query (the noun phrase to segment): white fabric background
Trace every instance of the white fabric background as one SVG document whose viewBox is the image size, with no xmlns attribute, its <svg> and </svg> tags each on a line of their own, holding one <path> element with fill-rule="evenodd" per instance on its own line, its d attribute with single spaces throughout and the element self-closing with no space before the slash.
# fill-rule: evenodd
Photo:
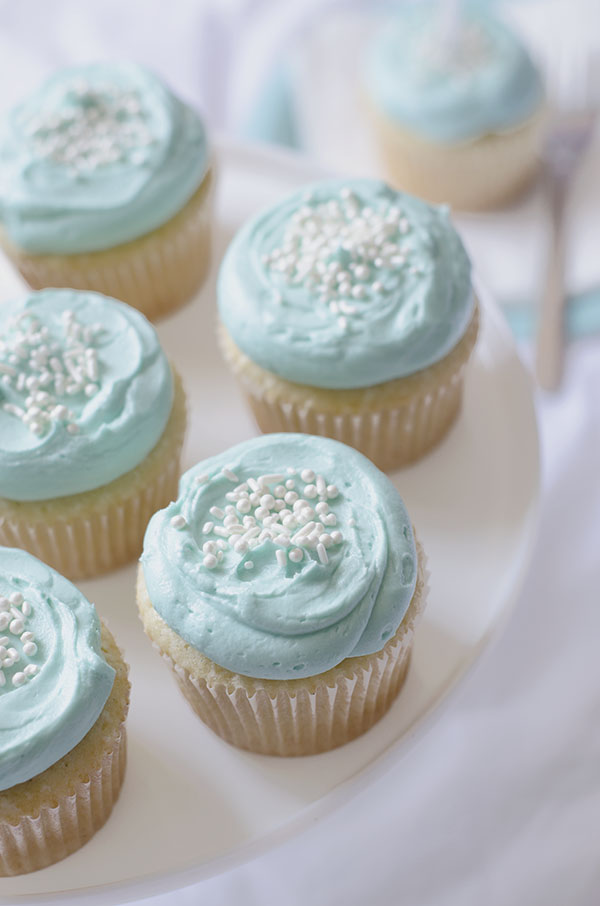
<svg viewBox="0 0 600 906">
<path fill-rule="evenodd" d="M 431 731 L 382 778 L 340 810 L 271 854 L 198 886 L 146 901 L 154 906 L 289 904 L 293 906 L 368 903 L 377 906 L 506 906 L 596 906 L 600 901 L 600 444 L 600 337 L 571 344 L 561 394 L 537 399 L 543 455 L 543 504 L 541 532 L 520 605 L 502 638 L 489 651 Z M 169 0 L 0 0 L 0 110 L 18 99 L 52 68 L 69 62 L 109 57 L 131 57 L 159 69 L 179 93 L 202 107 L 211 126 L 238 130 L 281 48 L 325 7 L 341 6 L 333 0 Z M 600 25 L 597 4 L 589 3 L 579 23 L 571 3 L 564 0 L 564 16 L 571 33 L 589 32 Z"/>
</svg>

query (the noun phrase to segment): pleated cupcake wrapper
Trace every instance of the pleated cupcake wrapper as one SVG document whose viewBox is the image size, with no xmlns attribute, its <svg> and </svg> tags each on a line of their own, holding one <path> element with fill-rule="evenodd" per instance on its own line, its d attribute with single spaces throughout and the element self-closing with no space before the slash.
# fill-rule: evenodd
<svg viewBox="0 0 600 906">
<path fill-rule="evenodd" d="M 107 495 L 101 506 L 70 515 L 68 519 L 57 518 L 51 521 L 31 522 L 26 519 L 4 518 L 0 520 L 0 545 L 23 548 L 72 580 L 98 575 L 130 562 L 141 555 L 144 534 L 149 520 L 156 511 L 164 507 L 177 496 L 179 472 L 179 456 L 175 456 L 151 484 L 132 494 L 113 500 Z"/>
<path fill-rule="evenodd" d="M 96 291 L 126 302 L 141 311 L 149 320 L 156 320 L 174 311 L 189 301 L 202 285 L 210 266 L 211 224 L 213 188 L 209 185 L 205 191 L 196 193 L 185 209 L 170 222 L 145 236 L 110 251 L 76 255 L 30 255 L 7 244 L 6 250 L 29 285 L 34 289 L 49 287 L 64 287 Z"/>
<path fill-rule="evenodd" d="M 415 628 L 426 602 L 429 575 L 423 550 L 418 544 L 419 568 L 417 588 L 409 609 L 398 631 L 386 644 L 382 650 L 371 655 L 348 659 L 336 669 L 333 679 L 330 672 L 304 681 L 293 681 L 292 692 L 286 686 L 285 681 L 276 684 L 277 692 L 273 694 L 275 684 L 265 685 L 258 679 L 250 681 L 254 690 L 251 695 L 242 684 L 213 683 L 191 675 L 156 644 L 157 649 L 170 666 L 184 695 L 200 718 L 218 735 L 232 745 L 258 753 L 281 756 L 298 756 L 316 754 L 341 746 L 367 731 L 386 713 L 403 685 L 409 665 Z"/>
<path fill-rule="evenodd" d="M 440 145 L 412 135 L 374 110 L 369 110 L 373 123 L 382 164 L 389 180 L 397 187 L 433 202 L 449 204 L 462 210 L 484 210 L 510 202 L 527 187 L 539 170 L 545 118 L 545 112 L 541 111 L 517 128 L 487 135 L 464 143 Z"/>
<path fill-rule="evenodd" d="M 407 379 L 412 388 L 410 392 L 387 392 L 388 384 L 373 388 L 363 406 L 344 410 L 344 391 L 340 391 L 340 411 L 334 411 L 331 401 L 336 391 L 328 391 L 328 406 L 320 406 L 319 395 L 307 387 L 293 385 L 293 392 L 286 394 L 287 384 L 255 365 L 233 343 L 221 328 L 220 343 L 224 357 L 232 369 L 248 402 L 258 426 L 263 433 L 298 432 L 330 437 L 356 448 L 384 471 L 391 471 L 416 461 L 441 441 L 456 419 L 462 403 L 465 369 L 477 337 L 479 323 L 477 310 L 462 341 L 441 363 Z"/>
<path fill-rule="evenodd" d="M 38 870 L 59 861 L 83 846 L 106 821 L 119 795 L 126 765 L 126 733 L 123 725 L 114 745 L 105 752 L 100 767 L 91 773 L 86 781 L 78 784 L 70 795 L 65 795 L 51 806 L 43 806 L 37 816 L 23 816 L 17 824 L 0 821 L 0 878 Z"/>
</svg>

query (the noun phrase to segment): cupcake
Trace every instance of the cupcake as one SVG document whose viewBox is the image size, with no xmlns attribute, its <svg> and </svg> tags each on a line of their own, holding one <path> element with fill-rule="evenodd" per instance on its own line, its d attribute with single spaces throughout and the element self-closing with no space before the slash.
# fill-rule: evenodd
<svg viewBox="0 0 600 906">
<path fill-rule="evenodd" d="M 128 709 L 129 689 L 126 665 L 110 632 L 101 624 L 92 605 L 70 582 L 23 550 L 0 548 L 0 877 L 32 872 L 58 861 L 81 847 L 106 821 L 119 794 L 125 769 L 126 743 L 124 723 Z"/>
<path fill-rule="evenodd" d="M 540 74 L 518 36 L 505 25 L 481 9 L 465 3 L 448 22 L 448 4 L 423 3 L 399 5 L 394 20 L 377 33 L 368 51 L 364 77 L 364 89 L 384 172 L 395 186 L 433 201 L 468 210 L 486 209 L 506 202 L 523 190 L 538 170 L 543 131 L 543 89 Z"/>
<path fill-rule="evenodd" d="M 355 447 L 386 471 L 416 460 L 441 440 L 457 416 L 462 398 L 463 372 L 477 336 L 478 314 L 471 284 L 469 259 L 444 207 L 438 209 L 375 180 L 328 180 L 299 191 L 252 219 L 236 235 L 223 260 L 218 285 L 221 348 L 247 399 L 263 432 L 294 431 L 330 436 Z"/>
<path fill-rule="evenodd" d="M 282 756 L 309 755 L 338 747 L 366 731 L 387 711 L 403 684 L 409 662 L 414 629 L 425 599 L 425 562 L 401 498 L 389 480 L 361 454 L 337 441 L 299 434 L 277 434 L 249 440 L 192 468 L 181 478 L 179 499 L 153 516 L 147 530 L 138 578 L 138 605 L 144 629 L 173 670 L 182 691 L 201 719 L 228 743 L 256 752 Z"/>
<path fill-rule="evenodd" d="M 153 73 L 133 63 L 104 63 L 66 68 L 49 78 L 39 89 L 8 114 L 0 131 L 0 243 L 31 287 L 65 286 L 102 292 L 130 303 L 151 319 L 166 315 L 188 301 L 202 284 L 208 270 L 213 176 L 204 127 L 196 113 L 173 95 Z"/>
<path fill-rule="evenodd" d="M 176 496 L 181 446 L 185 428 L 185 399 L 179 378 L 173 374 L 152 325 L 134 308 L 95 293 L 50 288 L 0 306 L 0 544 L 23 548 L 72 579 L 96 575 L 135 559 L 141 552 L 144 532 L 151 514 Z"/>
</svg>

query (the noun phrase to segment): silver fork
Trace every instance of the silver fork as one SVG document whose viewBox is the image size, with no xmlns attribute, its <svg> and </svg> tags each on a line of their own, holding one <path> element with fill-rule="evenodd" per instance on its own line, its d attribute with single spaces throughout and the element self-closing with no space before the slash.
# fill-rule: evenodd
<svg viewBox="0 0 600 906">
<path fill-rule="evenodd" d="M 564 280 L 565 260 L 565 211 L 570 188 L 593 135 L 598 118 L 600 99 L 600 70 L 598 53 L 572 52 L 569 57 L 559 55 L 557 68 L 548 75 L 548 89 L 556 108 L 550 127 L 544 155 L 545 177 L 548 187 L 550 230 L 548 264 L 539 317 L 535 361 L 535 372 L 538 383 L 544 390 L 556 390 L 560 383 L 563 368 L 565 303 L 566 295 Z"/>
</svg>

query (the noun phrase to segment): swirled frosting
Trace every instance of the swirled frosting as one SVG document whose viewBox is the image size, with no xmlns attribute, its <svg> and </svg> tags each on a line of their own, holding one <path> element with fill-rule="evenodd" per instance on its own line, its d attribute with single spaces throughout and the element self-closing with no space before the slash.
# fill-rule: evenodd
<svg viewBox="0 0 600 906">
<path fill-rule="evenodd" d="M 157 443 L 168 421 L 173 399 L 172 373 L 154 328 L 136 309 L 96 293 L 50 288 L 2 305 L 0 312 L 0 496 L 13 500 L 44 500 L 91 490 L 110 482 L 137 466 Z"/>
<path fill-rule="evenodd" d="M 350 657 L 379 651 L 396 630 L 410 603 L 416 583 L 416 550 L 410 521 L 400 496 L 387 478 L 360 453 L 334 440 L 299 434 L 275 434 L 249 440 L 192 468 L 181 478 L 179 499 L 153 516 L 147 529 L 141 563 L 148 592 L 155 610 L 184 640 L 221 666 L 238 673 L 261 678 L 286 679 L 316 675 Z"/>
<path fill-rule="evenodd" d="M 105 705 L 114 682 L 114 670 L 105 661 L 100 648 L 100 624 L 94 608 L 72 584 L 48 566 L 22 550 L 0 547 L 0 791 L 30 779 L 50 767 L 80 742 L 96 721 Z"/>
<path fill-rule="evenodd" d="M 376 106 L 394 120 L 433 140 L 443 142 L 460 142 L 520 125 L 539 109 L 543 100 L 543 89 L 540 75 L 518 36 L 505 25 L 481 10 L 466 4 L 454 29 L 442 21 L 443 5 L 425 2 L 416 4 L 406 3 L 375 37 L 367 55 L 365 70 L 366 91 Z"/>
<path fill-rule="evenodd" d="M 195 112 L 175 97 L 151 71 L 132 63 L 101 63 L 62 69 L 7 115 L 0 131 L 0 221 L 15 244 L 31 252 L 69 254 L 107 249 L 141 236 L 166 222 L 183 207 L 199 186 L 207 170 L 207 145 L 204 126 Z"/>
<path fill-rule="evenodd" d="M 290 381 L 325 388 L 356 388 L 370 386 L 419 371 L 444 357 L 463 336 L 474 308 L 469 259 L 445 209 L 396 191 L 377 179 L 328 180 L 306 187 L 248 221 L 233 239 L 222 263 L 218 286 L 219 316 L 236 343 L 255 363 Z"/>
</svg>

